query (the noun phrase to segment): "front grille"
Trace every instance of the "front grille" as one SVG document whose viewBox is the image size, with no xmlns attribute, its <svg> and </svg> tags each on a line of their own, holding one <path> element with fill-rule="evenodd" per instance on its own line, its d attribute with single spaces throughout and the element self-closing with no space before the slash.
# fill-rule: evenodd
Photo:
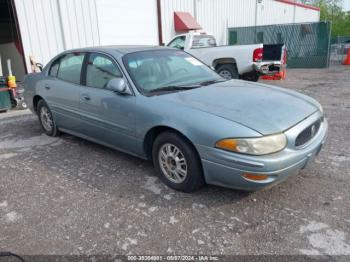
<svg viewBox="0 0 350 262">
<path fill-rule="evenodd" d="M 295 146 L 297 147 L 301 146 L 305 144 L 313 138 L 318 132 L 320 128 L 322 122 L 322 118 L 321 118 L 315 122 L 302 131 L 297 137 L 295 141 Z"/>
</svg>

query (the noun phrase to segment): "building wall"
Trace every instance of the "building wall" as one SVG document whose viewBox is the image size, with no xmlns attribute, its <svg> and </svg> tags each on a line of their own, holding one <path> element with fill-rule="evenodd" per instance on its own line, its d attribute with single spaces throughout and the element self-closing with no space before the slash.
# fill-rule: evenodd
<svg viewBox="0 0 350 262">
<path fill-rule="evenodd" d="M 257 5 L 257 25 L 267 25 L 287 23 L 294 23 L 294 16 L 295 6 L 276 1 L 266 1 L 266 0 L 261 3 Z M 232 26 L 230 27 L 236 27 L 234 26 L 230 25 Z"/>
<path fill-rule="evenodd" d="M 308 9 L 306 8 L 298 7 L 297 9 L 296 7 L 295 19 L 296 21 L 309 22 L 316 22 L 320 21 L 320 12 L 315 10 Z"/>
<path fill-rule="evenodd" d="M 199 23 L 205 31 L 211 33 L 215 35 L 218 43 L 221 44 L 226 44 L 227 34 L 227 30 L 228 26 L 234 24 L 238 26 L 251 26 L 255 24 L 255 1 L 246 1 L 218 0 L 197 0 L 196 5 L 196 17 Z M 242 10 L 246 11 L 247 15 L 242 15 Z"/>
<path fill-rule="evenodd" d="M 141 44 L 158 45 L 158 32 L 157 9 L 157 4 L 155 0 L 116 0 L 95 0 L 97 7 L 97 13 L 100 36 L 100 41 L 102 45 L 129 44 Z"/>
<path fill-rule="evenodd" d="M 38 61 L 45 63 L 49 61 L 49 59 L 59 52 L 64 49 L 64 39 L 63 41 L 58 12 L 58 6 L 56 1 L 50 0 L 15 0 L 15 3 L 20 30 L 26 61 L 28 71 L 30 71 L 29 55 L 35 55 Z"/>
<path fill-rule="evenodd" d="M 181 11 L 188 12 L 194 15 L 195 11 L 194 4 L 194 0 L 161 0 L 161 14 L 162 32 L 163 42 L 166 43 L 176 34 L 174 27 L 174 11 Z"/>
<path fill-rule="evenodd" d="M 157 7 L 157 0 L 18 0 L 14 0 L 16 8 L 23 44 L 27 68 L 30 72 L 29 55 L 34 55 L 37 61 L 45 64 L 54 56 L 60 52 L 67 49 L 90 46 L 120 44 L 147 44 L 154 45 L 158 44 Z M 174 11 L 185 11 L 191 13 L 198 21 L 206 32 L 213 33 L 221 45 L 228 43 L 227 28 L 235 27 L 286 23 L 313 22 L 319 21 L 319 12 L 305 8 L 272 0 L 249 0 L 161 0 L 161 18 L 163 42 L 167 43 L 176 33 L 174 29 Z"/>
<path fill-rule="evenodd" d="M 217 40 L 220 45 L 227 44 L 228 40 L 227 32 L 227 28 L 261 25 L 292 23 L 315 22 L 319 22 L 319 11 L 306 8 L 273 0 L 261 0 L 261 3 L 257 0 L 161 0 L 163 42 L 168 43 L 175 35 L 173 20 L 173 13 L 176 11 L 185 11 L 191 13 L 196 19 L 206 32 L 214 34 Z"/>
<path fill-rule="evenodd" d="M 29 56 L 34 55 L 37 61 L 46 64 L 53 57 L 64 50 L 83 47 L 103 45 L 122 44 L 143 44 L 158 45 L 157 6 L 155 0 L 85 0 L 14 0 L 18 17 L 24 50 L 27 69 L 30 73 L 30 67 Z"/>
</svg>

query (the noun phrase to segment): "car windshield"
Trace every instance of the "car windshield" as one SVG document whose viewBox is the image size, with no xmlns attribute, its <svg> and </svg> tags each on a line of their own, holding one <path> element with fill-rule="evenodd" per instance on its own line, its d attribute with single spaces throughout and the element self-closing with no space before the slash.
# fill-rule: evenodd
<svg viewBox="0 0 350 262">
<path fill-rule="evenodd" d="M 223 81 L 223 78 L 221 77 L 203 63 L 186 53 L 178 50 L 152 50 L 150 51 L 144 51 L 127 54 L 123 58 L 123 62 L 135 84 L 140 91 L 145 94 L 150 94 L 159 91 L 172 92 L 199 87 L 208 83 Z"/>
</svg>

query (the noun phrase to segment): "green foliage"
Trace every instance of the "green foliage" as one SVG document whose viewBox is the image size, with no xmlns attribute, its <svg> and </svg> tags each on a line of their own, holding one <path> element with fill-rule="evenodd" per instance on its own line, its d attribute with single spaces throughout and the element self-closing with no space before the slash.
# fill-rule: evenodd
<svg viewBox="0 0 350 262">
<path fill-rule="evenodd" d="M 321 11 L 320 16 L 321 21 L 332 21 L 332 37 L 341 36 L 350 36 L 350 12 L 344 12 L 342 9 L 343 0 L 302 0 L 299 1 L 307 4 L 311 4 L 320 7 Z"/>
</svg>

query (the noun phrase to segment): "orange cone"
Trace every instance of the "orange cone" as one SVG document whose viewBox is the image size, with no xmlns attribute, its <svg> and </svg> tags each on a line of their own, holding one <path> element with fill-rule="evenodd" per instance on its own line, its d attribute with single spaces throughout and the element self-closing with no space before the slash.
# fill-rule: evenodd
<svg viewBox="0 0 350 262">
<path fill-rule="evenodd" d="M 350 49 L 349 47 L 347 56 L 343 62 L 344 65 L 350 65 Z"/>
</svg>

